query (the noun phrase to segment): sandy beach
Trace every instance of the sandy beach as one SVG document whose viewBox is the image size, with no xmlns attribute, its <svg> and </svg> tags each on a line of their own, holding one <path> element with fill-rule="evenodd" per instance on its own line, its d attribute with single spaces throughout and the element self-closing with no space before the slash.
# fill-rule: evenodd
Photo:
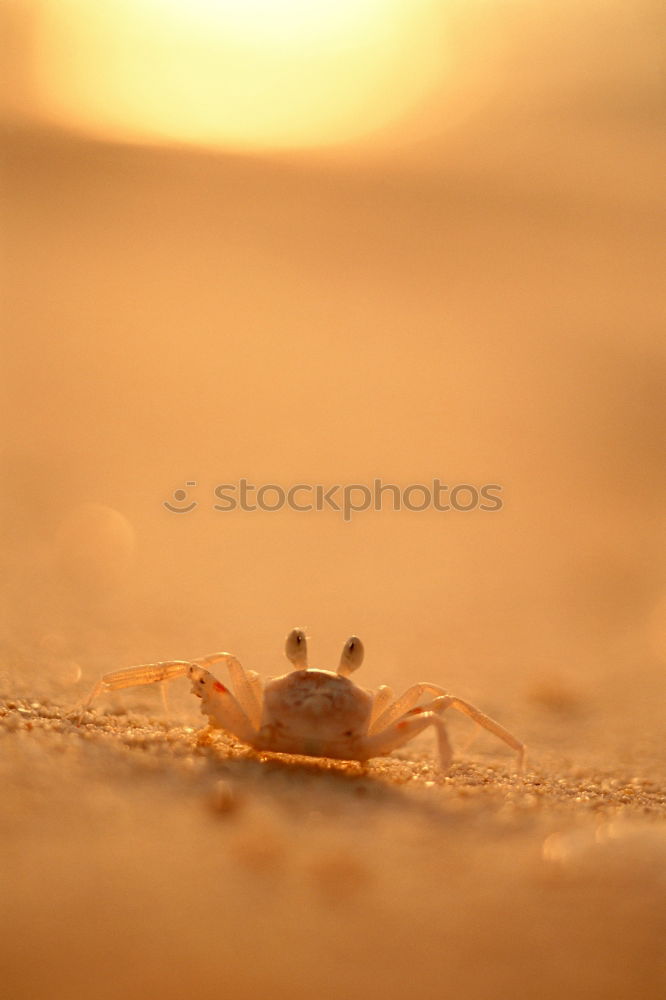
<svg viewBox="0 0 666 1000">
<path fill-rule="evenodd" d="M 255 753 L 224 734 L 146 714 L 145 703 L 129 713 L 116 700 L 110 711 L 90 711 L 81 720 L 54 701 L 4 700 L 0 703 L 3 868 L 2 903 L 3 978 L 7 997 L 16 998 L 220 996 L 363 996 L 376 991 L 385 997 L 500 996 L 660 998 L 666 984 L 666 777 L 663 730 L 637 732 L 629 711 L 618 713 L 611 733 L 595 713 L 582 719 L 534 705 L 520 716 L 533 748 L 524 774 L 517 774 L 510 753 L 482 734 L 442 778 L 429 740 L 366 765 Z M 473 725 L 450 726 L 468 740 Z"/>
</svg>

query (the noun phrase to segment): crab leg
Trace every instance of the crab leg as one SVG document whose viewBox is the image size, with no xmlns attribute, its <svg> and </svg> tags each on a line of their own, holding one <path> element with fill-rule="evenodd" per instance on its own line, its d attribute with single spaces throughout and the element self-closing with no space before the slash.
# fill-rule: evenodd
<svg viewBox="0 0 666 1000">
<path fill-rule="evenodd" d="M 433 726 L 437 733 L 439 753 L 441 768 L 444 773 L 448 771 L 452 757 L 452 751 L 445 724 L 435 711 L 427 711 L 416 715 L 407 716 L 399 720 L 380 732 L 366 737 L 359 745 L 359 759 L 364 760 L 378 756 L 383 756 L 395 749 L 404 745 L 428 726 Z"/>
<path fill-rule="evenodd" d="M 372 734 L 387 728 L 392 722 L 399 718 L 412 708 L 425 693 L 430 693 L 440 695 L 445 695 L 447 691 L 438 685 L 427 683 L 419 683 L 410 687 L 387 708 L 373 719 L 369 731 Z"/>
<path fill-rule="evenodd" d="M 123 689 L 129 687 L 146 685 L 158 682 L 165 682 L 186 675 L 191 662 L 182 660 L 173 660 L 127 668 L 103 675 L 94 687 L 83 705 L 82 710 L 87 709 L 96 697 L 105 692 Z"/>
<path fill-rule="evenodd" d="M 519 769 L 523 770 L 526 749 L 525 745 L 502 726 L 471 703 L 450 694 L 434 699 L 431 706 L 434 711 L 440 712 L 452 707 L 464 714 L 502 740 L 518 753 Z"/>
<path fill-rule="evenodd" d="M 394 692 L 389 686 L 383 685 L 378 688 L 373 701 L 370 718 L 369 733 L 375 732 L 375 722 L 384 711 L 387 706 L 395 697 Z"/>
<path fill-rule="evenodd" d="M 526 746 L 516 738 L 507 730 L 493 719 L 482 712 L 472 704 L 454 696 L 445 695 L 436 698 L 422 706 L 414 708 L 405 714 L 404 718 L 415 717 L 422 713 L 436 712 L 441 713 L 450 707 L 453 707 L 502 740 L 518 753 L 519 769 L 523 770 Z"/>
<path fill-rule="evenodd" d="M 245 714 L 257 730 L 260 724 L 261 716 L 261 684 L 258 674 L 246 671 L 238 660 L 232 654 L 225 652 L 217 652 L 192 661 L 195 665 L 206 669 L 219 662 L 225 663 L 229 672 L 236 697 Z"/>
</svg>

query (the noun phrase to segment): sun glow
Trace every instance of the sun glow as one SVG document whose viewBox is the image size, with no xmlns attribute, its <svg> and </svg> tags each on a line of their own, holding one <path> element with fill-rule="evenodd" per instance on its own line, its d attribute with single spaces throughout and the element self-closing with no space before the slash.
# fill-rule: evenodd
<svg viewBox="0 0 666 1000">
<path fill-rule="evenodd" d="M 347 141 L 387 125 L 425 95 L 441 75 L 445 56 L 436 23 L 434 0 L 107 0 L 101 5 L 82 0 L 45 0 L 37 27 L 35 72 L 42 109 L 49 118 L 97 133 L 128 139 L 181 141 L 239 148 L 308 146 Z"/>
</svg>

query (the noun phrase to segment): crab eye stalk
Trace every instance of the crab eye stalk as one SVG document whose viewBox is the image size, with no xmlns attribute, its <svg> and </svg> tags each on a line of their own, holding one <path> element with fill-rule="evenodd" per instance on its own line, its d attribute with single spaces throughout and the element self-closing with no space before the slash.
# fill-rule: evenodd
<svg viewBox="0 0 666 1000">
<path fill-rule="evenodd" d="M 356 636 L 352 636 L 345 643 L 338 668 L 338 674 L 344 676 L 348 676 L 360 667 L 364 657 L 364 647 L 362 641 Z"/>
<path fill-rule="evenodd" d="M 304 631 L 300 628 L 296 628 L 291 630 L 286 639 L 285 653 L 287 657 L 296 669 L 307 669 L 308 664 L 307 657 L 307 639 Z"/>
</svg>

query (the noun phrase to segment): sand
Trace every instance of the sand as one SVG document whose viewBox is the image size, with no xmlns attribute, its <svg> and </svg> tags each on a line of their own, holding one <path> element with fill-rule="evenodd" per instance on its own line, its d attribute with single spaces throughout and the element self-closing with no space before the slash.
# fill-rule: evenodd
<svg viewBox="0 0 666 1000">
<path fill-rule="evenodd" d="M 10 999 L 65 1000 L 76 997 L 353 997 L 599 997 L 662 997 L 666 982 L 666 782 L 661 737 L 616 728 L 609 743 L 587 714 L 532 703 L 529 736 L 535 747 L 523 774 L 516 773 L 511 754 L 484 734 L 440 776 L 428 739 L 367 765 L 255 753 L 223 733 L 175 723 L 145 704 L 151 698 L 125 695 L 82 716 L 53 700 L 3 699 L 0 703 L 3 994 Z M 465 723 L 450 727 L 467 740 L 472 728 Z"/>
</svg>

